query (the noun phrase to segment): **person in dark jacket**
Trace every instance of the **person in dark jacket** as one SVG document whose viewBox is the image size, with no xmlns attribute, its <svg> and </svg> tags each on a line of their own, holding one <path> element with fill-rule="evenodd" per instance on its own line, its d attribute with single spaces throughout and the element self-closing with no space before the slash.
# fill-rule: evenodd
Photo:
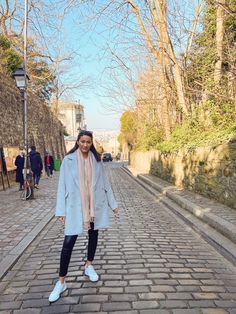
<svg viewBox="0 0 236 314">
<path fill-rule="evenodd" d="M 48 177 L 52 177 L 54 168 L 54 161 L 53 157 L 48 153 L 50 152 L 46 152 L 46 154 L 44 158 L 45 171 L 46 171 Z"/>
<path fill-rule="evenodd" d="M 16 182 L 20 183 L 19 184 L 19 191 L 23 190 L 24 182 L 23 172 L 24 166 L 24 153 L 22 150 L 21 153 L 17 156 L 15 161 L 16 171 Z"/>
<path fill-rule="evenodd" d="M 40 181 L 41 173 L 43 168 L 42 159 L 40 153 L 36 151 L 36 147 L 35 146 L 31 146 L 31 150 L 29 155 L 30 157 L 30 164 L 31 170 L 33 174 L 34 182 L 34 187 L 38 189 L 39 181 Z"/>
</svg>

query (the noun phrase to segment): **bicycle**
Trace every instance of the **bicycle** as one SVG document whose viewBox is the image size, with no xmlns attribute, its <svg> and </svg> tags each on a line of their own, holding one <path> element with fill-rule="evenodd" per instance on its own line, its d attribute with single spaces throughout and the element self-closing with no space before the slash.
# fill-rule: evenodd
<svg viewBox="0 0 236 314">
<path fill-rule="evenodd" d="M 22 200 L 26 200 L 30 198 L 32 194 L 32 189 L 30 183 L 31 182 L 26 179 L 26 181 L 24 183 L 23 190 L 20 197 Z"/>
<path fill-rule="evenodd" d="M 28 169 L 25 171 L 27 172 L 23 187 L 23 190 L 20 196 L 21 199 L 23 200 L 34 199 L 33 181 L 33 177 L 32 172 Z"/>
</svg>

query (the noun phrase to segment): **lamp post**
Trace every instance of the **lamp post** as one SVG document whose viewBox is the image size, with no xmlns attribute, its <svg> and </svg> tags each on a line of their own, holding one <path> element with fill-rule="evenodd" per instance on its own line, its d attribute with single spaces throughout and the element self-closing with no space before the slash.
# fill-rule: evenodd
<svg viewBox="0 0 236 314">
<path fill-rule="evenodd" d="M 23 172 L 24 182 L 26 181 L 28 162 L 28 155 L 27 134 L 27 99 L 26 95 L 27 83 L 29 79 L 29 78 L 24 69 L 25 68 L 19 68 L 14 72 L 13 76 L 16 82 L 16 84 L 20 92 L 22 103 L 22 136 L 24 151 L 25 151 L 24 168 Z"/>
<path fill-rule="evenodd" d="M 22 116 L 23 134 L 22 132 L 23 145 L 26 152 L 27 152 L 27 103 L 26 94 L 27 82 L 29 79 L 28 75 L 26 74 L 24 69 L 22 68 L 18 68 L 13 75 L 14 78 L 16 82 L 16 84 L 19 90 L 21 95 L 22 105 Z"/>
<path fill-rule="evenodd" d="M 22 102 L 22 116 L 23 134 L 22 139 L 23 137 L 23 144 L 25 152 L 24 167 L 23 175 L 25 183 L 27 175 L 28 159 L 28 155 L 27 134 L 27 87 L 29 78 L 27 74 L 27 46 L 28 40 L 27 42 L 28 22 L 28 0 L 24 0 L 24 43 L 23 50 L 24 54 L 23 63 L 23 67 L 16 69 L 15 74 L 14 72 L 13 76 L 16 82 L 16 84 L 20 91 Z M 32 191 L 32 199 L 33 197 L 33 189 Z"/>
</svg>

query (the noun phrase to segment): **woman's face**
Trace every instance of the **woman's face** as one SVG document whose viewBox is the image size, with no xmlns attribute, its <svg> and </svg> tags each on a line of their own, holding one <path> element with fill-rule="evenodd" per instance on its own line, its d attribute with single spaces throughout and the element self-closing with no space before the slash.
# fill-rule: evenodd
<svg viewBox="0 0 236 314">
<path fill-rule="evenodd" d="M 92 144 L 92 140 L 90 136 L 84 135 L 82 136 L 81 136 L 79 140 L 77 142 L 78 146 L 79 144 L 79 149 L 80 149 L 82 153 L 88 153 L 90 149 Z"/>
</svg>

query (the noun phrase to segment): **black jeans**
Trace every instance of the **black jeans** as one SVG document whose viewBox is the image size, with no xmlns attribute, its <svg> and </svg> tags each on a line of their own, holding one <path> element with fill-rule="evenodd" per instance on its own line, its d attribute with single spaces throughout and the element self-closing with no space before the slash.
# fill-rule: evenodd
<svg viewBox="0 0 236 314">
<path fill-rule="evenodd" d="M 38 185 L 40 180 L 41 174 L 42 173 L 34 172 L 33 171 L 33 176 L 34 184 L 37 185 Z"/>
<path fill-rule="evenodd" d="M 59 276 L 62 277 L 66 276 L 68 269 L 69 264 L 73 248 L 77 238 L 77 235 L 73 235 L 69 236 L 65 236 L 61 253 L 60 266 Z M 91 228 L 88 232 L 89 239 L 88 240 L 88 245 L 87 260 L 89 261 L 93 261 L 95 254 L 97 245 L 98 237 L 98 230 L 94 230 L 94 223 L 90 223 Z"/>
<path fill-rule="evenodd" d="M 19 189 L 23 189 L 24 187 L 24 180 L 23 180 L 21 181 L 20 181 L 19 185 Z"/>
</svg>

